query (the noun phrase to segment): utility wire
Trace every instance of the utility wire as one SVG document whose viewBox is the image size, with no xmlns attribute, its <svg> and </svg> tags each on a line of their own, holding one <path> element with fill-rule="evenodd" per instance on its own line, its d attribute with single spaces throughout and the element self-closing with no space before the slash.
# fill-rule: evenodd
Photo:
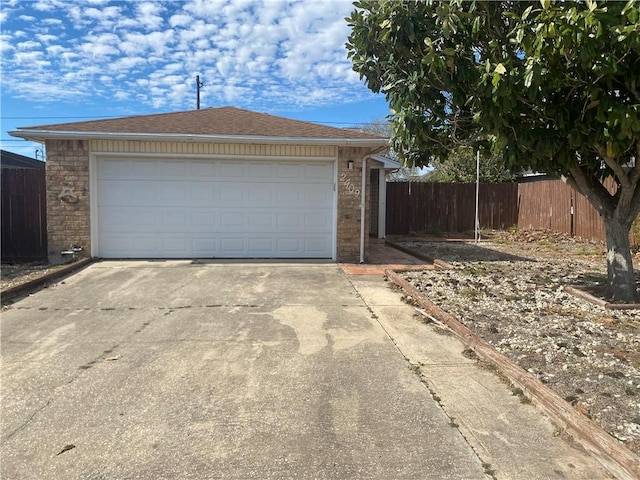
<svg viewBox="0 0 640 480">
<path fill-rule="evenodd" d="M 14 117 L 8 116 L 6 117 L 0 117 L 0 120 L 39 120 L 62 119 L 102 119 L 100 118 L 115 119 L 121 118 L 123 117 L 105 116 L 82 116 L 78 117 L 74 116 L 63 116 L 41 117 Z M 312 123 L 325 124 L 350 125 L 357 125 L 371 122 L 340 122 L 330 121 L 308 120 L 298 120 Z M 295 118 L 290 120 L 296 120 Z"/>
</svg>

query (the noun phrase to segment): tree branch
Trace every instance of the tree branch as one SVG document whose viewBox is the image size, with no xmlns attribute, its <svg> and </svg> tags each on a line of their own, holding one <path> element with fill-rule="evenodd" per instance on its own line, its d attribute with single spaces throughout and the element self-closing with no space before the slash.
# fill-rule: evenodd
<svg viewBox="0 0 640 480">
<path fill-rule="evenodd" d="M 626 189 L 631 188 L 629 178 L 623 167 L 614 159 L 606 155 L 606 150 L 599 144 L 596 148 L 598 153 L 605 163 L 613 172 L 616 177 L 619 181 L 622 187 Z"/>
<path fill-rule="evenodd" d="M 569 167 L 570 176 L 563 177 L 563 181 L 580 193 L 587 197 L 600 214 L 609 216 L 613 215 L 615 209 L 615 205 L 610 194 L 600 181 L 596 181 L 581 168 L 577 165 Z"/>
</svg>

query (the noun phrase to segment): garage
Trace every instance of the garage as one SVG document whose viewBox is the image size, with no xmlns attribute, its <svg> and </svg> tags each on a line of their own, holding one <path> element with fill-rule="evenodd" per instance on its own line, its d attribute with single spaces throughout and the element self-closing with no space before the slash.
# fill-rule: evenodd
<svg viewBox="0 0 640 480">
<path fill-rule="evenodd" d="M 384 220 L 384 195 L 371 195 L 371 169 L 388 169 L 382 154 L 388 147 L 388 138 L 352 128 L 341 128 L 225 106 L 212 108 L 23 127 L 9 134 L 44 144 L 46 155 L 47 254 L 52 263 L 64 262 L 70 245 L 80 247 L 80 255 L 107 259 L 222 258 L 283 258 L 330 259 L 340 262 L 366 262 L 372 211 Z M 369 198 L 381 203 L 372 210 Z M 379 226 L 374 234 L 385 236 Z M 381 174 L 375 187 L 380 191 Z"/>
<path fill-rule="evenodd" d="M 97 256 L 104 258 L 330 258 L 334 256 L 335 221 L 334 162 L 310 159 L 290 161 L 266 159 L 168 158 L 150 158 L 105 156 L 96 158 L 97 182 Z"/>
</svg>

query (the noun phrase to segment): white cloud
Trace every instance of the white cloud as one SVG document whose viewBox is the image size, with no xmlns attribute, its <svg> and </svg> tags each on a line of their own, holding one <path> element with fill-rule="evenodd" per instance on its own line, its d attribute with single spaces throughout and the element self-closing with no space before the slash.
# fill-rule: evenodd
<svg viewBox="0 0 640 480">
<path fill-rule="evenodd" d="M 28 40 L 30 41 L 21 42 L 16 44 L 16 47 L 20 50 L 32 50 L 41 46 L 42 45 L 38 42 L 34 42 L 36 41 Z"/>
<path fill-rule="evenodd" d="M 165 8 L 158 4 L 150 2 L 143 2 L 136 5 L 137 9 L 138 19 L 148 29 L 156 29 L 161 27 L 164 21 L 161 15 Z"/>
<path fill-rule="evenodd" d="M 22 17 L 9 38 L 0 39 L 3 56 L 2 86 L 18 96 L 31 87 L 26 62 L 36 62 L 48 79 L 59 79 L 44 98 L 69 98 L 69 92 L 83 91 L 90 98 L 93 90 L 100 96 L 143 103 L 155 107 L 192 108 L 195 75 L 200 74 L 205 84 L 202 94 L 209 104 L 237 103 L 247 108 L 271 106 L 276 102 L 305 105 L 321 105 L 336 101 L 362 99 L 366 94 L 346 55 L 344 44 L 350 31 L 344 19 L 353 8 L 350 0 L 195 0 L 168 1 L 144 0 L 127 2 L 104 0 L 38 0 L 20 3 Z M 37 90 L 42 93 L 45 83 L 37 80 Z M 98 79 L 95 85 L 85 82 L 91 78 Z"/>
<path fill-rule="evenodd" d="M 169 24 L 173 27 L 179 27 L 186 26 L 192 23 L 194 18 L 189 15 L 181 14 L 176 14 L 171 16 L 169 20 Z"/>
<path fill-rule="evenodd" d="M 46 18 L 41 21 L 44 24 L 51 26 L 59 26 L 63 24 L 62 20 L 61 20 L 57 18 Z"/>
<path fill-rule="evenodd" d="M 55 35 L 43 34 L 37 34 L 36 37 L 38 40 L 44 43 L 48 44 L 58 40 L 60 38 L 59 37 Z"/>
</svg>

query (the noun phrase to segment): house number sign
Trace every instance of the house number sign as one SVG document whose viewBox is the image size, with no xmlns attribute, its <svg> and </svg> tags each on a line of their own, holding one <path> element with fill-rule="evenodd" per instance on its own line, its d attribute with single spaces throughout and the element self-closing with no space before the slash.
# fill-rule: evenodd
<svg viewBox="0 0 640 480">
<path fill-rule="evenodd" d="M 345 189 L 351 194 L 355 196 L 355 197 L 359 197 L 360 193 L 360 189 L 358 189 L 347 175 L 346 173 L 342 173 L 340 177 L 340 180 Z"/>
</svg>

